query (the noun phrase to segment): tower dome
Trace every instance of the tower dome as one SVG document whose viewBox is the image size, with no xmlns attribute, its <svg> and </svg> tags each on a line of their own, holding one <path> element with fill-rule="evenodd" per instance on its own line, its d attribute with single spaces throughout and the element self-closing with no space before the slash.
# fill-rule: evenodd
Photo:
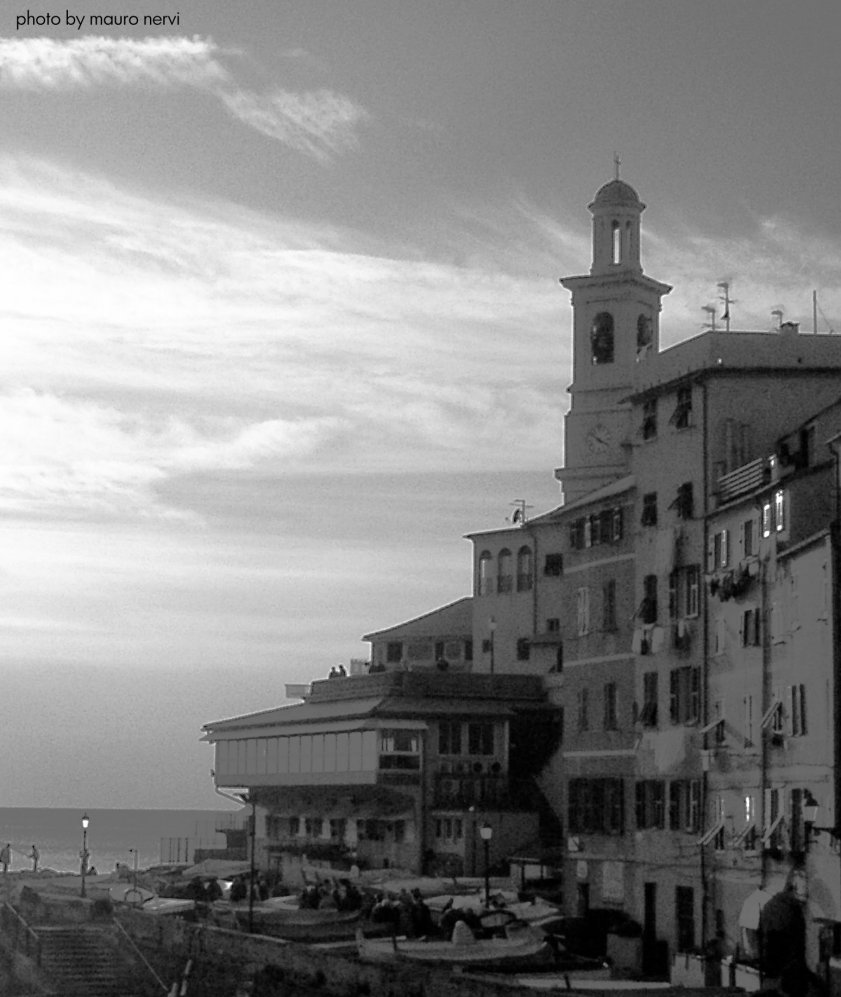
<svg viewBox="0 0 841 997">
<path fill-rule="evenodd" d="M 614 179 L 603 185 L 596 194 L 593 202 L 590 206 L 591 210 L 597 207 L 616 207 L 625 206 L 634 207 L 638 210 L 644 209 L 635 190 L 627 183 L 618 179 Z"/>
</svg>

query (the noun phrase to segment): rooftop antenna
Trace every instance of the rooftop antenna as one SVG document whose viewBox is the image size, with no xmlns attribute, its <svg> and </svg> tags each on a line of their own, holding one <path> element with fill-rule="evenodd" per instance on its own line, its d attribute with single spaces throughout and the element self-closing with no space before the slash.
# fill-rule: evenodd
<svg viewBox="0 0 841 997">
<path fill-rule="evenodd" d="M 711 332 L 716 332 L 716 321 L 717 307 L 713 305 L 702 306 L 702 310 L 706 312 L 708 316 L 708 323 Z"/>
<path fill-rule="evenodd" d="M 619 156 L 618 152 L 614 152 L 614 166 L 615 180 L 619 181 L 620 177 L 620 170 L 621 160 Z"/>
<path fill-rule="evenodd" d="M 515 507 L 510 516 L 505 518 L 514 525 L 525 525 L 527 518 L 527 510 L 534 508 L 523 499 L 515 499 L 510 504 Z"/>
<path fill-rule="evenodd" d="M 777 308 L 771 311 L 772 317 L 777 319 L 776 329 L 780 329 L 782 325 L 783 315 L 784 313 L 782 308 Z"/>
<path fill-rule="evenodd" d="M 730 305 L 736 302 L 730 298 L 730 282 L 726 280 L 717 283 L 717 288 L 724 293 L 719 296 L 719 300 L 723 302 L 724 306 L 724 310 L 721 317 L 725 324 L 725 332 L 730 332 Z"/>
<path fill-rule="evenodd" d="M 827 317 L 818 304 L 817 297 L 817 291 L 813 289 L 813 331 L 816 335 L 818 332 L 817 318 L 819 313 L 828 327 L 828 333 L 831 335 L 835 334 L 835 331 Z"/>
</svg>

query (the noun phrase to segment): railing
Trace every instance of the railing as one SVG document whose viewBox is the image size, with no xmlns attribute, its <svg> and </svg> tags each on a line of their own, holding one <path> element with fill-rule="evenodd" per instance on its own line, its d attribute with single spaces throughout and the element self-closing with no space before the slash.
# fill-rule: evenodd
<svg viewBox="0 0 841 997">
<path fill-rule="evenodd" d="M 4 901 L 0 907 L 0 926 L 5 934 L 11 941 L 13 949 L 22 953 L 40 967 L 41 961 L 41 941 L 37 934 L 14 908 L 9 903 Z"/>
<path fill-rule="evenodd" d="M 167 994 L 170 993 L 170 989 L 161 979 L 123 926 L 115 917 L 113 922 L 118 931 L 125 941 L 127 941 L 136 957 L 140 960 L 160 987 L 163 993 Z"/>
<path fill-rule="evenodd" d="M 727 502 L 740 495 L 754 490 L 760 487 L 770 479 L 770 467 L 766 458 L 759 458 L 721 476 L 718 480 L 716 491 L 720 503 Z"/>
</svg>

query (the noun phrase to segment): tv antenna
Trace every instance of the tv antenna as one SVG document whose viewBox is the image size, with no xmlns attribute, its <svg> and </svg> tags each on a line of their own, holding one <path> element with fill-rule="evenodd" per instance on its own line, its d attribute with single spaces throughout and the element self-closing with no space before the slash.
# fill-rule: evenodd
<svg viewBox="0 0 841 997">
<path fill-rule="evenodd" d="M 714 305 L 706 305 L 702 306 L 702 310 L 708 314 L 708 320 L 704 325 L 709 327 L 709 331 L 716 332 L 716 323 L 717 307 Z"/>
<path fill-rule="evenodd" d="M 724 280 L 717 283 L 717 288 L 724 293 L 719 296 L 719 300 L 724 304 L 724 309 L 721 317 L 725 324 L 725 331 L 730 332 L 730 306 L 736 301 L 730 297 L 730 280 Z"/>
<path fill-rule="evenodd" d="M 524 525 L 527 520 L 527 510 L 533 509 L 533 505 L 527 504 L 525 499 L 516 499 L 510 503 L 514 508 L 510 516 L 506 518 L 514 525 Z"/>
</svg>

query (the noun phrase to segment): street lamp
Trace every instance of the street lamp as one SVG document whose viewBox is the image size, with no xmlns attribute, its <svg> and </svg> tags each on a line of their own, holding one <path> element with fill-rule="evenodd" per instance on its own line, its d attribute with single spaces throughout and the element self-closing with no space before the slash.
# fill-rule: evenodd
<svg viewBox="0 0 841 997">
<path fill-rule="evenodd" d="M 489 875 L 490 865 L 489 854 L 490 844 L 493 834 L 493 829 L 488 823 L 484 823 L 480 829 L 480 836 L 483 842 L 484 860 L 485 907 L 488 907 L 490 902 L 490 890 Z"/>
<path fill-rule="evenodd" d="M 495 618 L 491 617 L 489 621 L 490 642 L 490 674 L 494 675 L 495 665 L 495 635 L 497 624 Z"/>
<path fill-rule="evenodd" d="M 86 897 L 86 880 L 88 855 L 87 844 L 87 831 L 89 824 L 89 818 L 86 812 L 84 813 L 81 820 L 82 830 L 82 848 L 80 853 L 81 865 L 81 897 Z"/>
</svg>

